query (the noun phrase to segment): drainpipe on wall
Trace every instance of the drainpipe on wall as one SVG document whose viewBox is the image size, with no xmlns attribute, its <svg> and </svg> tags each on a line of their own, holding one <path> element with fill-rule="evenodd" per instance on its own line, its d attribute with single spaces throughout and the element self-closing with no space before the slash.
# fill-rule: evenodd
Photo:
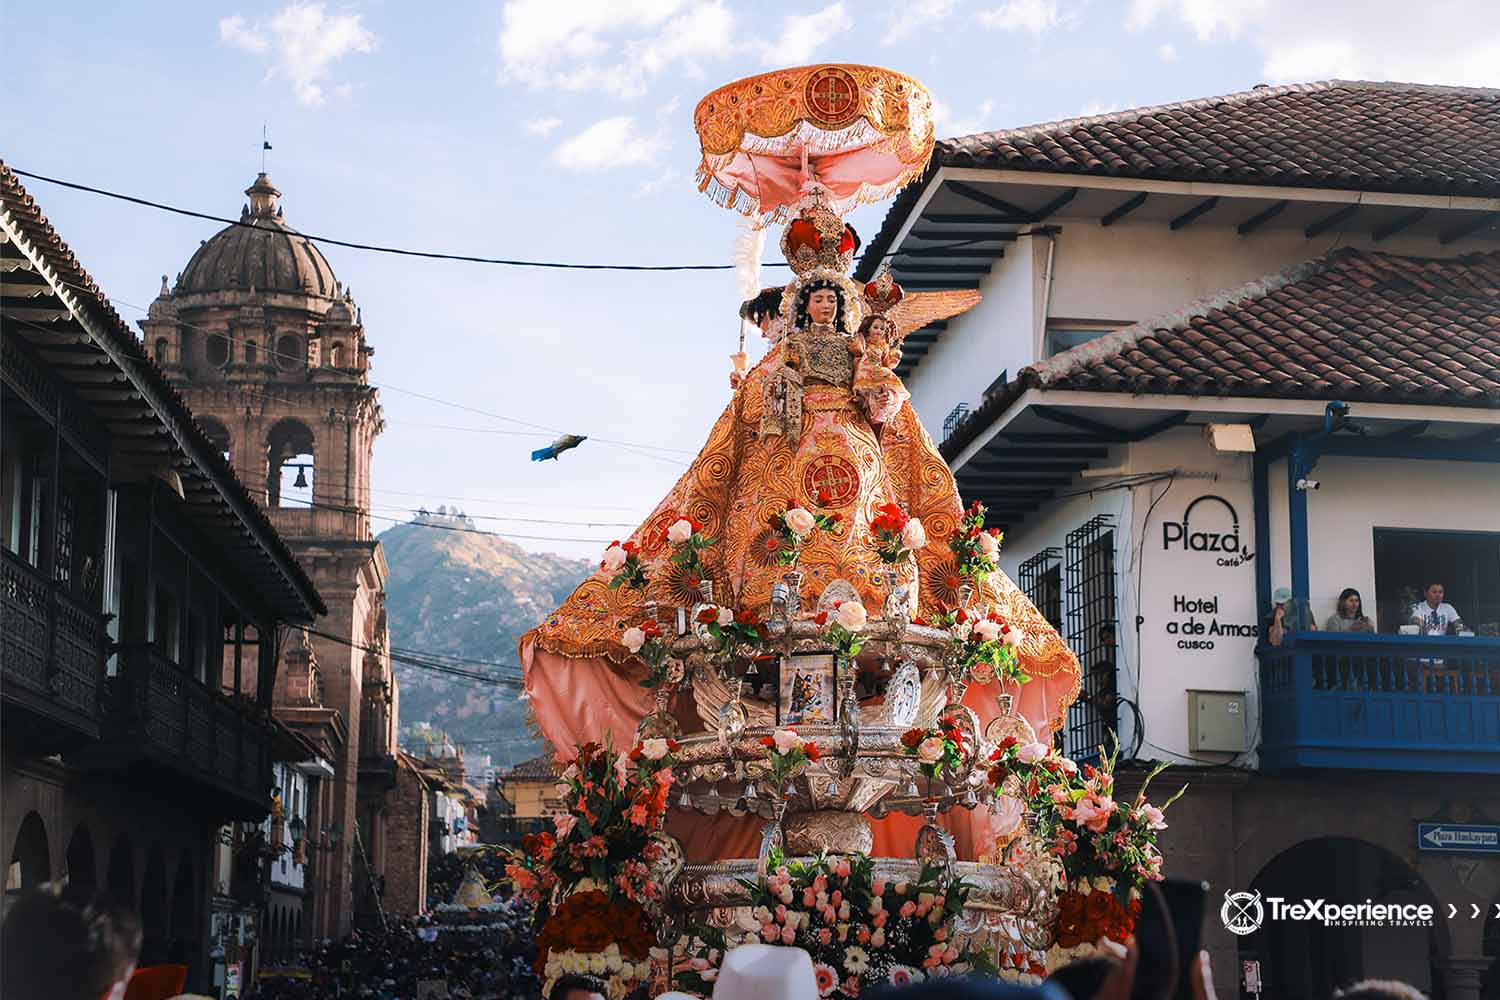
<svg viewBox="0 0 1500 1000">
<path fill-rule="evenodd" d="M 1043 227 L 1032 231 L 1029 235 L 1045 235 L 1048 241 L 1048 245 L 1038 327 L 1034 335 L 1034 364 L 1046 359 L 1046 330 L 1050 307 L 1050 296 L 1053 280 L 1057 232 L 1056 227 Z"/>
</svg>

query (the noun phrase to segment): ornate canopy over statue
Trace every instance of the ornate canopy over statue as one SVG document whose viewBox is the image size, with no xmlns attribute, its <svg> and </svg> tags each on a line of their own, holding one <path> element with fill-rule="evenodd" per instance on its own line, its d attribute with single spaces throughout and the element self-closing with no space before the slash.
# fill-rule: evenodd
<svg viewBox="0 0 1500 1000">
<path fill-rule="evenodd" d="M 825 64 L 774 71 L 725 85 L 700 100 L 693 117 L 703 151 L 697 182 L 716 202 L 767 223 L 785 221 L 797 209 L 805 181 L 816 180 L 830 191 L 830 206 L 841 215 L 857 205 L 882 201 L 919 176 L 929 163 L 934 141 L 931 96 L 919 82 L 905 75 L 875 66 Z"/>
</svg>

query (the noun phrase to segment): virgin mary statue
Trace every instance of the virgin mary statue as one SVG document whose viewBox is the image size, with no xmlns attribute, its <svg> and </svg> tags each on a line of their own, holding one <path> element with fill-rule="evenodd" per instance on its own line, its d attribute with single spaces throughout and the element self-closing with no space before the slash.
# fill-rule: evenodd
<svg viewBox="0 0 1500 1000">
<path fill-rule="evenodd" d="M 773 589 L 786 573 L 776 524 L 790 508 L 817 511 L 836 527 L 811 533 L 800 554 L 802 605 L 810 610 L 826 594 L 857 598 L 870 610 L 900 605 L 917 620 L 959 603 L 963 581 L 947 544 L 965 513 L 952 474 L 910 405 L 908 393 L 893 369 L 899 361 L 902 329 L 891 317 L 902 291 L 887 276 L 862 288 L 848 276 L 856 247 L 855 234 L 829 206 L 827 191 L 812 183 L 782 235 L 781 247 L 796 276 L 782 292 L 772 348 L 740 382 L 690 468 L 630 537 L 650 581 L 643 590 L 609 587 L 614 573 L 601 567 L 519 644 L 530 702 L 544 736 L 561 752 L 590 739 L 631 746 L 638 722 L 651 708 L 645 666 L 621 644 L 622 630 L 651 616 L 649 607 L 693 607 L 708 585 L 717 604 L 766 619 L 772 611 Z M 1015 705 L 1043 741 L 1057 731 L 1079 688 L 1078 662 L 1051 626 L 1003 573 L 995 572 L 968 599 L 991 608 L 1022 633 L 1019 656 L 1030 683 L 1010 687 Z M 694 861 L 755 855 L 759 826 L 752 818 L 674 816 L 674 831 Z M 872 523 L 890 503 L 920 521 L 929 542 L 897 573 L 888 572 L 872 541 Z M 961 856 L 976 857 L 991 850 L 1005 823 L 982 808 L 948 816 Z M 702 576 L 671 561 L 666 529 L 685 517 L 716 541 L 704 551 Z M 905 853 L 921 820 L 892 815 L 873 822 L 876 853 Z M 995 717 L 1002 681 L 969 687 L 962 700 L 986 723 Z M 684 733 L 705 728 L 690 706 L 677 711 Z"/>
</svg>

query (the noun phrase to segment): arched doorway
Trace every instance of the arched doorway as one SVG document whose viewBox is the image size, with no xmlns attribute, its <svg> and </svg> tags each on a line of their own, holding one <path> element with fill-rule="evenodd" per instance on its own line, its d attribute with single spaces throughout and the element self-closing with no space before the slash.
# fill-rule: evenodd
<svg viewBox="0 0 1500 1000">
<path fill-rule="evenodd" d="M 19 894 L 51 880 L 52 874 L 51 854 L 46 847 L 46 827 L 38 813 L 27 813 L 15 837 L 15 844 L 10 845 L 10 863 L 6 869 L 5 890 L 6 897 Z"/>
<path fill-rule="evenodd" d="M 172 894 L 169 960 L 192 968 L 198 952 L 199 934 L 198 908 L 193 867 L 185 853 L 178 863 Z"/>
<path fill-rule="evenodd" d="M 67 846 L 65 864 L 65 873 L 70 885 L 93 887 L 98 884 L 95 853 L 91 835 L 86 825 L 80 824 L 75 830 Z"/>
<path fill-rule="evenodd" d="M 1273 857 L 1253 880 L 1250 888 L 1264 900 L 1265 920 L 1258 931 L 1239 939 L 1240 958 L 1259 960 L 1265 997 L 1326 997 L 1339 987 L 1364 978 L 1397 979 L 1430 994 L 1434 986 L 1434 960 L 1448 954 L 1444 910 L 1421 877 L 1404 860 L 1384 849 L 1355 838 L 1331 837 L 1303 841 Z M 1432 928 L 1404 926 L 1328 926 L 1320 921 L 1272 920 L 1272 898 L 1294 903 L 1322 899 L 1330 903 L 1431 904 L 1435 915 Z"/>
<path fill-rule="evenodd" d="M 115 839 L 110 852 L 107 875 L 107 889 L 116 902 L 133 910 L 137 908 L 137 901 L 135 889 L 134 860 L 132 845 L 127 835 L 121 833 Z"/>
<path fill-rule="evenodd" d="M 6 895 L 10 896 L 40 886 L 51 879 L 50 855 L 45 827 L 40 815 L 34 811 L 27 814 L 20 826 L 9 857 L 6 885 Z"/>
<path fill-rule="evenodd" d="M 165 857 L 160 844 L 151 848 L 146 865 L 142 886 L 140 913 L 143 935 L 140 965 L 161 964 L 167 960 L 169 936 L 168 914 L 168 888 Z"/>
</svg>

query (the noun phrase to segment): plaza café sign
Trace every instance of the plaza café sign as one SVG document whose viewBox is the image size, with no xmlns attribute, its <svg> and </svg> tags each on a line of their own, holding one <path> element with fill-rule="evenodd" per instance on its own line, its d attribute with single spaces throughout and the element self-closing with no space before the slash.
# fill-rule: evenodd
<svg viewBox="0 0 1500 1000">
<path fill-rule="evenodd" d="M 1184 511 L 1181 521 L 1167 521 L 1162 524 L 1162 546 L 1164 551 L 1172 551 L 1175 547 L 1183 551 L 1217 554 L 1216 565 L 1223 567 L 1237 567 L 1254 559 L 1254 553 L 1242 544 L 1238 513 L 1232 504 L 1221 496 L 1209 494 L 1201 496 L 1191 502 Z M 1201 512 L 1196 523 L 1193 519 L 1194 510 L 1206 502 L 1210 505 Z"/>
</svg>

